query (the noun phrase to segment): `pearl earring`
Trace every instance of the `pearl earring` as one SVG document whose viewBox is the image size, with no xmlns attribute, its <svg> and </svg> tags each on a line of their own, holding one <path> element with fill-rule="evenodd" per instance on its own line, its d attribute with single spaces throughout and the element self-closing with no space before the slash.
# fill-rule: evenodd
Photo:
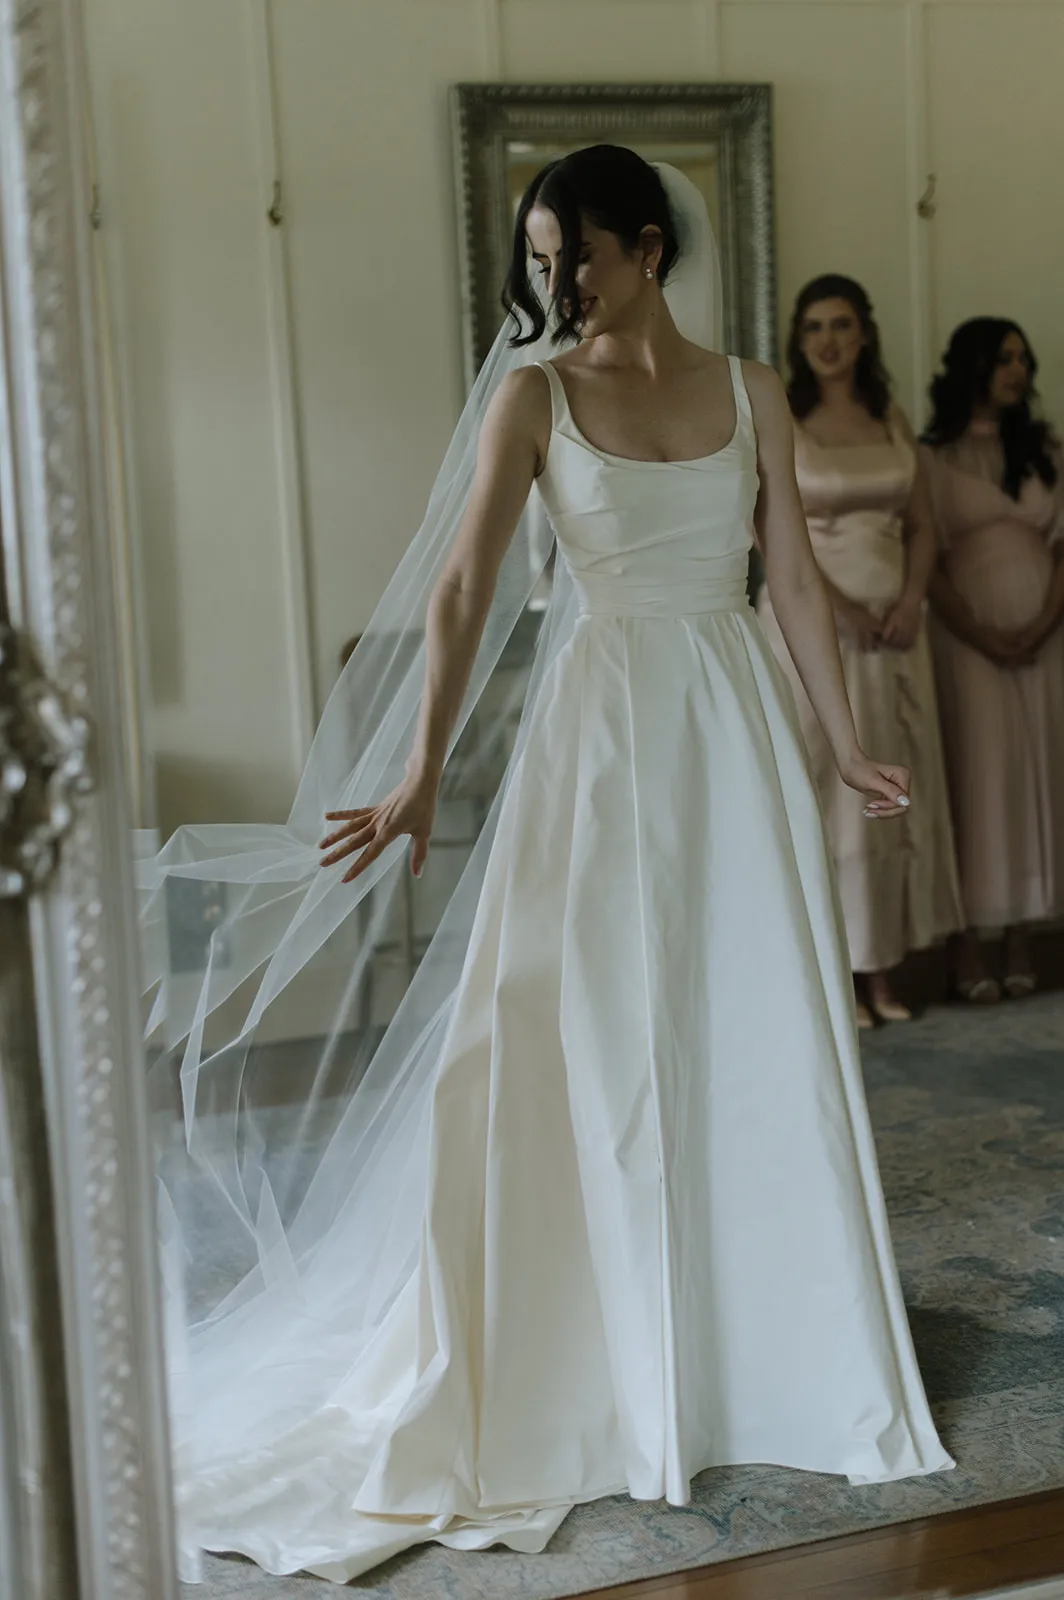
<svg viewBox="0 0 1064 1600">
<path fill-rule="evenodd" d="M 647 279 L 653 278 L 654 274 L 653 269 L 647 268 L 645 270 L 645 275 Z"/>
</svg>

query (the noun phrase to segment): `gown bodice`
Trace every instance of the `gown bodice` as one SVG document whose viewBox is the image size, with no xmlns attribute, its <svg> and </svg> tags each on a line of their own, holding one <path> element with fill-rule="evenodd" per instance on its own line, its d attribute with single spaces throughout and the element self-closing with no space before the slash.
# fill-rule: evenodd
<svg viewBox="0 0 1064 1600">
<path fill-rule="evenodd" d="M 562 381 L 550 361 L 540 363 L 551 390 L 552 430 L 547 462 L 537 483 L 585 614 L 640 616 L 684 616 L 745 606 L 749 551 L 753 540 L 753 514 L 758 492 L 757 449 L 751 408 L 738 357 L 729 357 L 736 411 L 736 425 L 731 440 L 717 453 L 687 461 L 655 462 L 615 456 L 592 445 L 575 425 Z"/>
</svg>

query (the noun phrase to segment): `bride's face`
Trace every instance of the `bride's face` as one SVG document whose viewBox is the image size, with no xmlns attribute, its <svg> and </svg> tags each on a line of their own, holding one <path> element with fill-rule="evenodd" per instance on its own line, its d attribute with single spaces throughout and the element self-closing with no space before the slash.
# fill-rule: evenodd
<svg viewBox="0 0 1064 1600">
<path fill-rule="evenodd" d="M 852 376 L 866 340 L 857 313 L 847 300 L 838 297 L 815 302 L 808 307 L 802 319 L 800 348 L 816 378 L 822 381 L 835 381 Z"/>
<path fill-rule="evenodd" d="M 656 276 L 646 277 L 648 266 L 655 275 L 659 250 L 628 252 L 617 234 L 595 227 L 585 217 L 582 228 L 581 245 L 576 276 L 582 322 L 581 333 L 585 340 L 627 325 L 642 314 L 650 291 L 657 291 Z M 562 231 L 553 211 L 536 206 L 529 212 L 525 228 L 531 254 L 546 283 L 547 291 L 553 296 L 557 287 L 562 247 Z"/>
</svg>

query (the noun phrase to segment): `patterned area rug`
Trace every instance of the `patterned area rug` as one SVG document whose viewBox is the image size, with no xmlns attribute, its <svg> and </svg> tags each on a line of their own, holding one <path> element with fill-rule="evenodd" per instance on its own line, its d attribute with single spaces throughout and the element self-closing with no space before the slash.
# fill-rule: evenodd
<svg viewBox="0 0 1064 1600">
<path fill-rule="evenodd" d="M 396 1558 L 349 1587 L 370 1600 L 546 1600 L 1064 1485 L 1064 994 L 989 1009 L 937 1008 L 913 1024 L 877 1030 L 866 1047 L 867 1083 L 897 1252 L 921 1368 L 945 1443 L 959 1463 L 955 1472 L 888 1485 L 852 1488 L 840 1479 L 767 1467 L 714 1469 L 697 1480 L 692 1505 L 681 1509 L 614 1498 L 574 1510 L 543 1554 L 457 1553 L 432 1545 Z M 271 1578 L 236 1557 L 211 1559 L 206 1584 L 186 1589 L 187 1600 L 328 1600 L 346 1591 L 310 1577 Z"/>
<path fill-rule="evenodd" d="M 1064 1582 L 1057 1580 L 1037 1584 L 1037 1585 L 1004 1591 L 999 1590 L 993 1591 L 993 1600 L 1064 1600 Z M 992 1600 L 988 1594 L 982 1600 Z"/>
</svg>

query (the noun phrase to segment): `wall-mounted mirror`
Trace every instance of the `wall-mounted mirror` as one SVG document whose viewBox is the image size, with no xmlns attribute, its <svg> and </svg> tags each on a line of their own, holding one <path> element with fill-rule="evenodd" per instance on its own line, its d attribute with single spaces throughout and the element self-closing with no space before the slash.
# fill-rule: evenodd
<svg viewBox="0 0 1064 1600">
<path fill-rule="evenodd" d="M 509 258 L 515 210 L 524 188 L 541 167 L 573 150 L 602 141 L 630 146 L 649 160 L 667 161 L 686 173 L 705 195 L 721 251 L 725 314 L 724 349 L 771 363 L 776 352 L 776 288 L 774 238 L 771 86 L 766 84 L 592 85 L 461 84 L 452 91 L 463 276 L 464 347 L 467 381 L 471 383 L 497 332 L 501 316 L 499 294 Z"/>
<path fill-rule="evenodd" d="M 1017 317 L 1039 351 L 1047 418 L 1064 417 L 1063 210 L 1046 204 L 1064 134 L 1064 5 L 603 0 L 245 0 L 8 0 L 0 25 L 0 589 L 55 685 L 35 698 L 52 738 L 74 724 L 55 797 L 72 785 L 84 733 L 95 791 L 78 795 L 55 884 L 0 921 L 0 1168 L 14 1172 L 0 1217 L 0 1597 L 177 1600 L 172 1506 L 197 1600 L 252 1594 L 334 1600 L 335 1583 L 261 1569 L 354 1562 L 362 1596 L 575 1594 L 760 1554 L 776 1594 L 813 1584 L 778 1548 L 789 1540 L 834 1572 L 927 1573 L 963 1590 L 974 1516 L 1014 1548 L 992 1562 L 1001 1582 L 1059 1551 L 1030 1530 L 1064 1511 L 1061 992 L 867 1028 L 855 1058 L 852 978 L 798 732 L 732 577 L 719 610 L 652 623 L 608 611 L 553 636 L 513 576 L 514 621 L 441 798 L 429 861 L 415 883 L 400 856 L 360 906 L 318 868 L 323 809 L 379 789 L 353 761 L 348 735 L 404 753 L 411 726 L 371 681 L 331 725 L 330 761 L 287 821 L 322 709 L 418 528 L 472 371 L 501 322 L 499 293 L 516 195 L 548 158 L 597 140 L 680 166 L 704 193 L 722 246 L 727 350 L 768 361 L 776 353 L 772 121 L 779 125 L 780 308 L 823 271 L 854 275 L 874 299 L 886 362 L 919 432 L 928 379 L 958 322 L 993 310 Z M 649 575 L 683 604 L 678 530 L 698 540 L 716 476 L 736 481 L 720 521 L 753 492 L 757 441 L 737 427 L 733 459 L 628 460 Z M 497 833 L 492 801 L 512 743 L 537 627 L 547 642 L 531 705 L 544 711 Z M 882 666 L 884 758 L 920 751 L 907 667 Z M 933 833 L 922 798 L 895 843 L 898 921 L 921 939 L 911 843 Z M 1052 569 L 1032 524 L 998 525 L 1029 595 Z M 380 658 L 403 669 L 425 628 L 413 605 L 390 620 Z M 947 960 L 937 944 L 913 951 L 916 994 L 943 992 Z M 1060 977 L 1060 929 L 1032 937 L 1040 984 Z M 1044 681 L 983 660 L 958 638 L 975 683 Z M 690 519 L 665 525 L 672 498 L 651 483 L 691 483 Z M 523 88 L 559 73 L 651 84 Z M 870 537 L 877 551 L 902 530 L 891 510 Z M 510 1524 L 512 1549 L 475 1550 Z M 148 903 L 137 938 L 132 880 Z M 935 171 L 938 214 L 919 202 Z"/>
</svg>

